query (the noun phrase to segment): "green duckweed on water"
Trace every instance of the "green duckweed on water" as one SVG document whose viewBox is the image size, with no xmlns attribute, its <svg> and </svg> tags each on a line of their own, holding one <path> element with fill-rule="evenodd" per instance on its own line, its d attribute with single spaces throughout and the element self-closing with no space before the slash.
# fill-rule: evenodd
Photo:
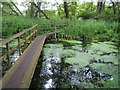
<svg viewBox="0 0 120 90">
<path fill-rule="evenodd" d="M 48 44 L 45 44 L 43 51 L 43 57 L 42 55 L 43 61 L 44 66 L 43 64 L 40 74 L 40 75 L 39 86 L 44 88 L 48 85 L 49 88 L 92 88 L 118 88 L 118 52 L 117 47 L 116 47 L 114 42 L 101 42 L 91 43 L 87 43 L 84 46 L 85 42 L 73 40 L 60 40 L 62 41 L 57 41 L 57 42 L 53 44 L 52 42 Z M 43 73 L 43 72 L 48 69 L 47 73 Z M 47 83 L 51 81 L 51 83 Z M 49 80 L 48 78 L 49 76 Z"/>
</svg>

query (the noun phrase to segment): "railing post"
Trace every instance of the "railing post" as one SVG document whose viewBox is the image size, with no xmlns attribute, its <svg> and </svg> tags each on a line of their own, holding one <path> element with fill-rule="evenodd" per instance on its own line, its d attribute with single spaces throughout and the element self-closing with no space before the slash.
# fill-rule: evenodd
<svg viewBox="0 0 120 90">
<path fill-rule="evenodd" d="M 57 30 L 56 25 L 54 25 L 55 35 L 55 41 L 56 39 L 56 34 Z"/>
<path fill-rule="evenodd" d="M 38 28 L 38 24 L 36 27 L 35 34 L 35 38 L 37 36 Z"/>
<path fill-rule="evenodd" d="M 27 46 L 27 33 L 24 33 L 24 37 L 25 41 L 24 46 L 24 50 Z"/>
<path fill-rule="evenodd" d="M 20 42 L 21 44 L 20 39 L 20 35 L 18 38 L 18 45 L 19 55 L 21 55 L 21 47 Z"/>
<path fill-rule="evenodd" d="M 30 40 L 29 38 L 31 44 L 32 41 L 31 30 L 29 32 Z"/>
<path fill-rule="evenodd" d="M 10 54 L 10 50 L 9 43 L 7 43 L 6 45 L 7 51 L 7 55 L 8 63 L 8 67 L 9 69 L 11 65 Z"/>
</svg>

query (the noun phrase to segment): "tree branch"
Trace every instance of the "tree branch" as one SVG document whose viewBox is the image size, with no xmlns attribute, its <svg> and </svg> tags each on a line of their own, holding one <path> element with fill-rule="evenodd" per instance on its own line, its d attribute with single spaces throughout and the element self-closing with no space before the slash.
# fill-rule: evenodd
<svg viewBox="0 0 120 90">
<path fill-rule="evenodd" d="M 10 0 L 11 2 L 14 6 L 19 12 L 22 16 L 23 16 L 22 12 L 21 12 L 15 4 L 16 3 L 14 3 Z"/>
<path fill-rule="evenodd" d="M 14 14 L 10 13 L 9 13 L 4 10 L 1 11 L 7 14 L 12 15 Z"/>
<path fill-rule="evenodd" d="M 49 19 L 45 13 L 34 3 L 33 2 L 34 5 L 38 10 L 40 12 L 48 19 Z"/>
<path fill-rule="evenodd" d="M 16 13 L 17 17 L 18 16 L 20 15 L 9 5 L 8 5 L 11 10 L 15 13 Z"/>
</svg>

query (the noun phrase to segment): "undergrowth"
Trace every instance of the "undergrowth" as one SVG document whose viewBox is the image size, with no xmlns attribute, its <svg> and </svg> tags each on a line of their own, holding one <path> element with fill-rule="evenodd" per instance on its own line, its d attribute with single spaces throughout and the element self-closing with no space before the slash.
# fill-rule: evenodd
<svg viewBox="0 0 120 90">
<path fill-rule="evenodd" d="M 3 16 L 2 19 L 2 38 L 4 39 L 14 35 L 15 34 L 19 32 L 17 31 L 21 31 L 30 27 L 36 24 L 55 24 L 66 23 L 69 25 L 63 28 L 65 29 L 61 29 L 60 33 L 62 33 L 73 36 L 78 36 L 82 38 L 95 39 L 103 40 L 107 40 L 118 41 L 119 33 L 118 34 L 118 29 L 120 25 L 119 23 L 115 22 L 106 21 L 100 20 L 99 21 L 92 19 L 85 20 L 79 19 L 80 20 L 76 19 L 49 19 L 51 20 L 36 18 L 20 17 L 15 16 L 13 17 L 7 16 Z M 54 26 L 52 25 L 39 25 L 38 29 L 38 33 L 40 34 L 53 31 L 55 30 L 42 30 L 42 28 L 54 28 Z M 59 26 L 62 27 L 64 26 Z"/>
</svg>

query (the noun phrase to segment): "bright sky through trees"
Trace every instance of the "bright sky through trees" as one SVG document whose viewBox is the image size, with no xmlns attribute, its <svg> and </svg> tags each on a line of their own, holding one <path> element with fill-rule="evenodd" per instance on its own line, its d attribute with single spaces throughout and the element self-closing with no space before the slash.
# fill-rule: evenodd
<svg viewBox="0 0 120 90">
<path fill-rule="evenodd" d="M 21 11 L 27 10 L 28 9 L 24 7 L 21 3 L 26 2 L 33 1 L 37 2 L 35 1 L 40 2 L 51 2 L 48 4 L 46 4 L 46 9 L 49 9 L 47 10 L 52 9 L 56 10 L 57 8 L 58 7 L 51 5 L 55 3 L 56 3 L 56 1 L 58 2 L 57 3 L 61 4 L 62 2 L 63 4 L 63 0 L 15 0 L 10 0 L 16 2 L 19 4 L 17 6 L 20 10 Z M 98 1 L 102 1 L 100 0 L 67 0 L 65 1 L 71 2 L 76 1 L 81 3 L 88 2 L 94 2 L 94 3 Z M 11 1 L 9 0 L 2 0 L 2 2 L 6 2 Z M 104 0 L 107 2 L 105 3 L 110 2 L 110 0 Z M 113 0 L 116 2 L 120 1 L 120 0 Z M 105 1 L 103 0 L 101 0 L 103 1 Z"/>
</svg>

